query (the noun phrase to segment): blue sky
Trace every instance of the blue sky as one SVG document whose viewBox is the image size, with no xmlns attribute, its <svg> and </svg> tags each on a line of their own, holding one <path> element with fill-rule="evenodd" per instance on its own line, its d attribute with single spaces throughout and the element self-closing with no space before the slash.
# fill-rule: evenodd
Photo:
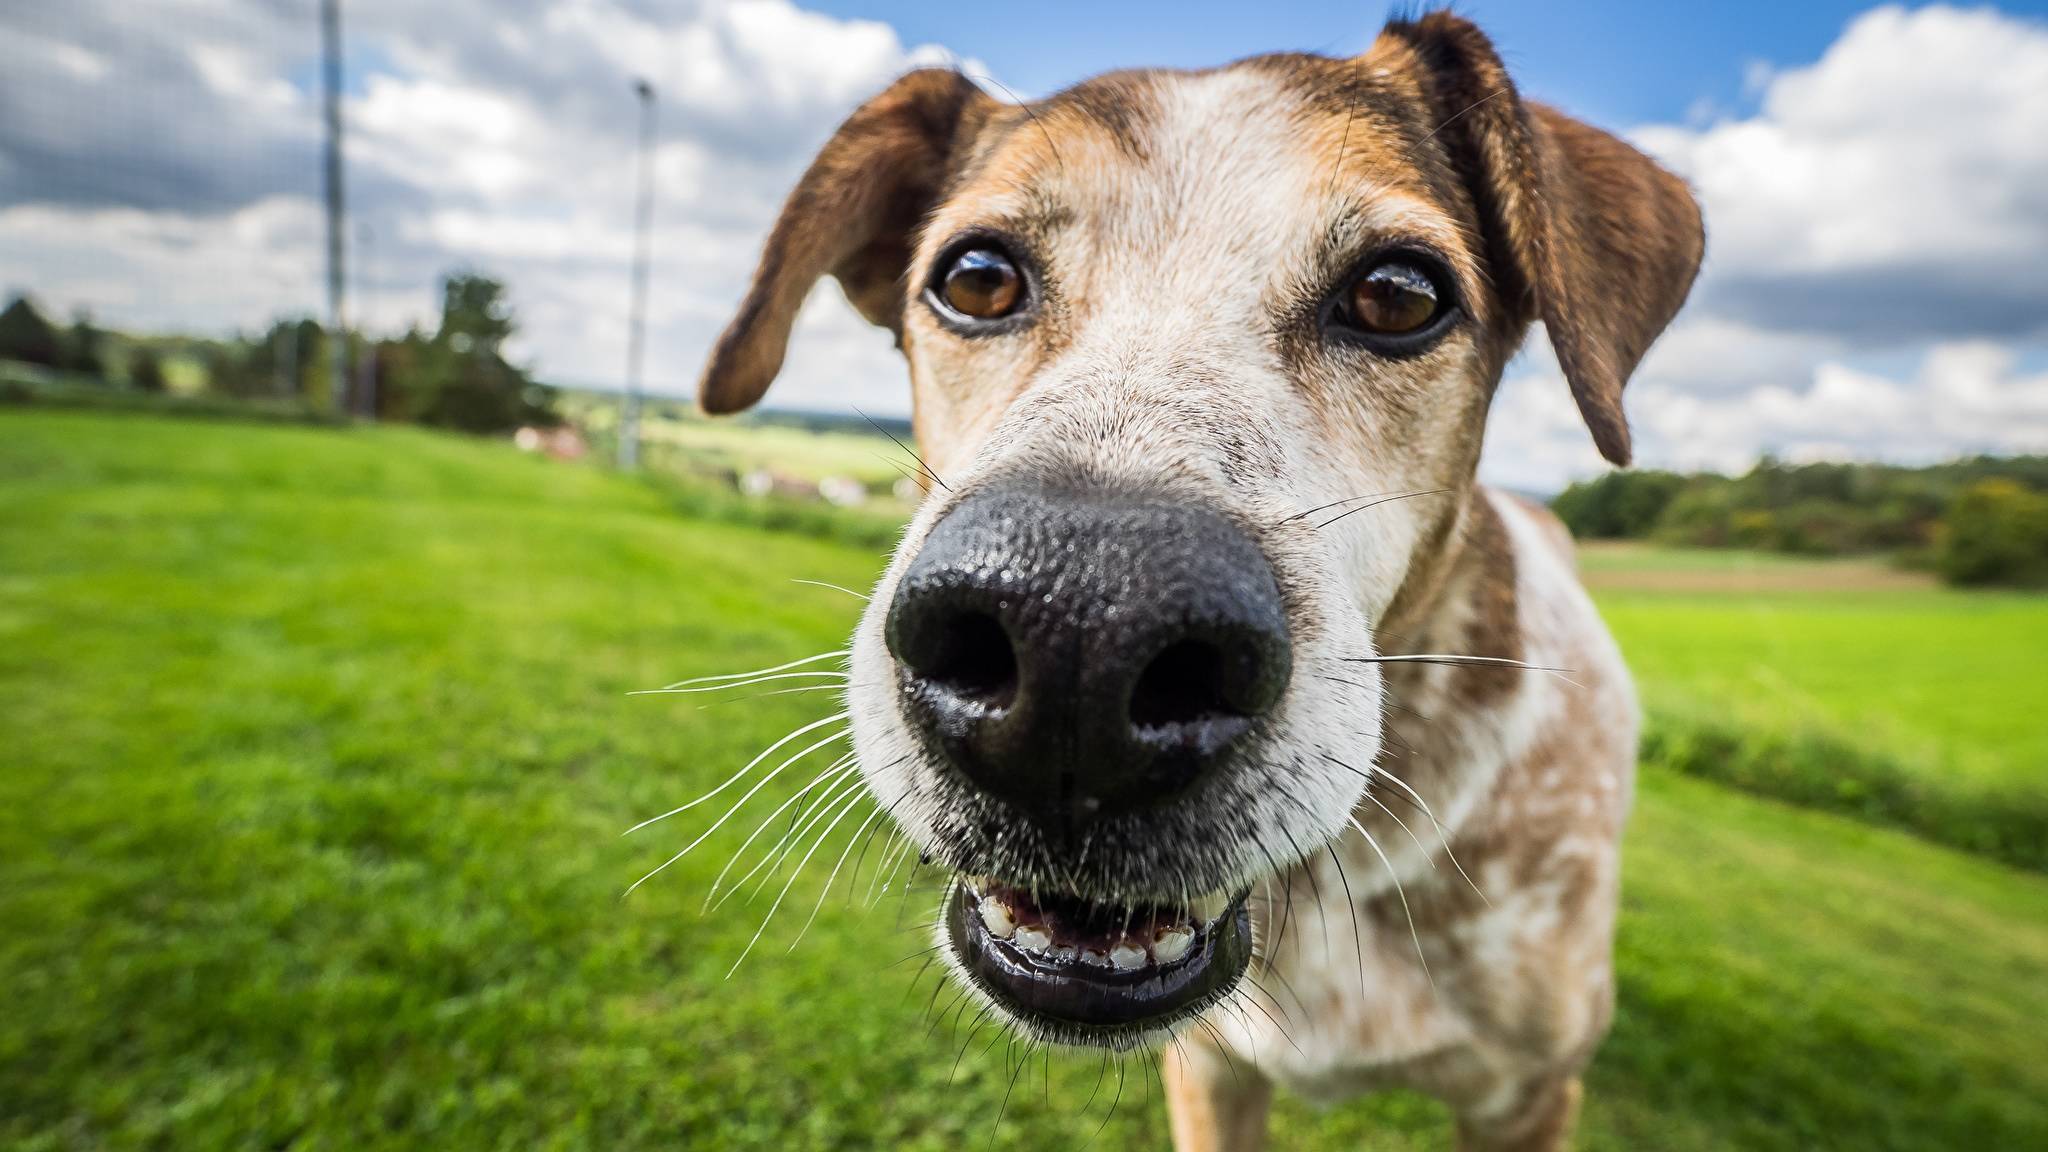
<svg viewBox="0 0 2048 1152">
<path fill-rule="evenodd" d="M 1457 6 L 1491 35 L 1523 92 L 1628 138 L 1693 183 L 1708 217 L 1709 259 L 1689 305 L 1644 363 L 1627 395 L 1643 464 L 1743 469 L 1760 454 L 1922 460 L 1975 451 L 2048 451 L 2048 0 L 1894 7 L 1842 2 L 1671 4 L 1490 1 Z M 1387 18 L 1389 6 L 1327 2 L 977 5 L 796 0 L 346 0 L 350 202 L 356 228 L 349 304 L 354 322 L 378 333 L 432 321 L 442 274 L 467 267 L 505 279 L 522 324 L 514 349 L 547 380 L 616 386 L 623 366 L 636 111 L 628 79 L 646 74 L 662 92 L 647 378 L 654 389 L 684 396 L 743 288 L 782 196 L 838 122 L 907 67 L 968 59 L 999 94 L 1035 97 L 1113 67 L 1214 65 L 1267 50 L 1358 53 Z M 323 309 L 315 0 L 68 0 L 0 4 L 0 290 L 29 290 L 59 315 L 83 309 L 116 326 L 218 333 Z M 826 285 L 810 298 L 770 404 L 903 413 L 910 401 L 901 358 Z M 1542 339 L 1532 339 L 1500 390 L 1484 473 L 1503 482 L 1540 490 L 1601 468 Z"/>
<path fill-rule="evenodd" d="M 1749 104 L 1743 81 L 1750 62 L 1797 62 L 1815 59 L 1868 4 L 1835 0 L 1726 0 L 1710 3 L 1646 3 L 1627 0 L 1562 0 L 1540 3 L 1495 0 L 1452 6 L 1485 27 L 1526 93 L 1604 122 L 1682 121 L 1703 102 L 1731 110 Z M 1359 52 L 1391 14 L 1416 10 L 1416 5 L 1335 2 L 1238 3 L 1194 0 L 1184 3 L 1076 3 L 1069 0 L 1010 5 L 822 1 L 808 6 L 837 15 L 886 21 L 910 43 L 935 42 L 988 63 L 999 78 L 1021 92 L 1044 93 L 1105 69 L 1138 66 L 1203 67 L 1264 51 Z M 2048 3 L 2020 1 L 1998 5 L 2016 14 L 2048 14 Z"/>
</svg>

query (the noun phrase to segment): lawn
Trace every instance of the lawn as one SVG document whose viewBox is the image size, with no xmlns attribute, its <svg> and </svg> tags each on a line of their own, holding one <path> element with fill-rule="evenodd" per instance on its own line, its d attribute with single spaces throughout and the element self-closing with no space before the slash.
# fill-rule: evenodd
<svg viewBox="0 0 2048 1152">
<path fill-rule="evenodd" d="M 1006 1045 L 982 1031 L 953 1070 L 964 1033 L 926 1035 L 917 896 L 827 901 L 793 953 L 788 947 L 820 893 L 807 878 L 738 972 L 727 979 L 775 893 L 700 916 L 703 894 L 741 837 L 721 838 L 623 899 L 623 889 L 710 823 L 709 805 L 623 838 L 620 831 L 713 785 L 782 733 L 829 712 L 820 692 L 711 706 L 629 690 L 806 656 L 838 646 L 859 604 L 798 578 L 862 586 L 882 563 L 875 550 L 679 517 L 658 488 L 484 444 L 391 429 L 332 430 L 0 409 L 0 924 L 0 1146 L 25 1149 L 952 1148 L 1164 1148 L 1162 1109 L 1147 1066 L 1134 1063 L 1108 1126 L 1093 1059 L 1005 1067 Z M 1584 1147 L 1595 1149 L 2021 1148 L 2047 1145 L 2048 878 L 1657 770 L 1646 774 L 1628 849 L 1618 1025 L 1590 1078 Z M 1448 1126 L 1435 1106 L 1398 1096 L 1319 1112 L 1286 1102 L 1275 1119 L 1278 1149 L 1441 1149 Z"/>
<path fill-rule="evenodd" d="M 1597 547 L 1586 550 L 1585 565 L 1603 615 L 1617 635 L 1652 712 L 1733 714 L 1742 723 L 1772 726 L 1819 725 L 1872 749 L 1927 766 L 1970 785 L 2048 793 L 2048 728 L 2039 707 L 2048 694 L 2048 594 L 1953 591 L 1874 561 L 1816 561 L 1739 552 Z"/>
</svg>

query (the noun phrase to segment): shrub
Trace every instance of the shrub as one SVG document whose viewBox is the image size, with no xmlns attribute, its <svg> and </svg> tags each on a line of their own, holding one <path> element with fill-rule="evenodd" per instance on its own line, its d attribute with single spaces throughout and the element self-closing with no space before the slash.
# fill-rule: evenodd
<svg viewBox="0 0 2048 1152">
<path fill-rule="evenodd" d="M 0 359 L 9 359 L 53 369 L 64 367 L 66 358 L 59 333 L 25 296 L 17 296 L 0 314 Z"/>
<path fill-rule="evenodd" d="M 1574 483 L 1552 501 L 1552 508 L 1576 536 L 1583 538 L 1640 538 L 1648 536 L 1674 498 L 1688 485 L 1687 478 L 1673 473 L 1647 470 L 1609 472 L 1591 481 Z"/>
<path fill-rule="evenodd" d="M 1645 765 L 1658 766 L 1802 806 L 1832 811 L 1870 823 L 1901 829 L 1943 844 L 2036 871 L 2048 871 L 2048 797 L 2039 793 L 1974 787 L 1860 747 L 1824 731 L 1753 728 L 1716 718 L 1651 714 L 1645 727 L 1639 756 Z"/>
<path fill-rule="evenodd" d="M 1978 481 L 1963 490 L 1950 505 L 1940 537 L 1936 566 L 1945 580 L 1958 585 L 2023 584 L 2048 583 L 2048 496 L 2028 489 L 2011 479 L 1995 478 Z"/>
<path fill-rule="evenodd" d="M 129 369 L 129 380 L 132 387 L 142 392 L 159 394 L 167 391 L 167 383 L 160 357 L 152 349 L 140 348 L 131 357 Z"/>
</svg>

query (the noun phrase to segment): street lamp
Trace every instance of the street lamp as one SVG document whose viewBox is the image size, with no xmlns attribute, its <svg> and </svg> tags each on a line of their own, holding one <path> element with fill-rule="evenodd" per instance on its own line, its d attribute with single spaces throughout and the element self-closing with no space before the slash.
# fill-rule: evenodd
<svg viewBox="0 0 2048 1152">
<path fill-rule="evenodd" d="M 341 89 L 343 80 L 339 0 L 322 0 L 320 7 L 323 55 L 323 101 L 326 132 L 324 159 L 327 228 L 330 392 L 333 411 L 338 417 L 347 415 L 348 340 L 344 307 L 345 278 L 344 259 L 344 164 L 342 137 Z"/>
<path fill-rule="evenodd" d="M 649 276 L 651 211 L 653 188 L 653 151 L 656 111 L 654 87 L 644 78 L 634 82 L 641 109 L 638 198 L 636 208 L 636 244 L 633 265 L 625 391 L 619 428 L 618 463 L 621 468 L 629 471 L 638 467 L 645 332 L 645 311 Z"/>
</svg>

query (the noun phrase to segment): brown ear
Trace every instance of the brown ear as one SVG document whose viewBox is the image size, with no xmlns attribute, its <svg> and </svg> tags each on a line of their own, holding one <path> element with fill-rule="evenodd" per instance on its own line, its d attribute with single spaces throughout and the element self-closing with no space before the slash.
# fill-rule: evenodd
<svg viewBox="0 0 2048 1152">
<path fill-rule="evenodd" d="M 904 276 L 915 231 L 942 188 L 955 156 L 996 104 L 957 71 L 924 68 L 908 73 L 856 111 L 825 145 L 792 192 L 774 226 L 741 308 L 716 343 L 698 388 L 699 405 L 709 414 L 737 412 L 757 403 L 779 371 L 796 315 L 814 282 L 827 273 L 837 277 L 851 303 L 871 322 L 900 333 Z"/>
<path fill-rule="evenodd" d="M 1631 457 L 1630 436 L 1621 403 L 1622 388 L 1646 351 L 1684 303 L 1700 263 L 1705 240 L 1699 209 L 1685 183 L 1624 142 L 1550 108 L 1521 101 L 1488 39 L 1469 21 L 1441 12 L 1385 29 L 1418 55 L 1440 140 L 1463 172 L 1481 217 L 1496 286 L 1520 320 L 1542 318 L 1562 369 L 1599 450 L 1610 462 L 1625 466 Z"/>
</svg>

